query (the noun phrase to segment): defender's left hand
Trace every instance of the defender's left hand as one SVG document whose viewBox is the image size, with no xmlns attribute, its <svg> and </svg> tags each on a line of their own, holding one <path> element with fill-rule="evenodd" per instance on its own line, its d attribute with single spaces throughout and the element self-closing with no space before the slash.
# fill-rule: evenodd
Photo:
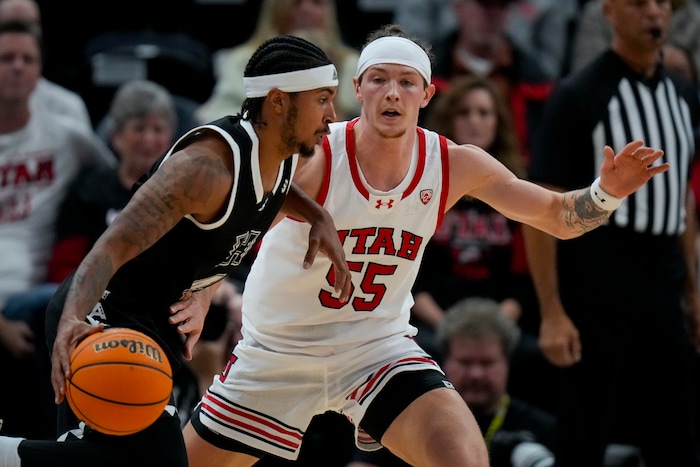
<svg viewBox="0 0 700 467">
<path fill-rule="evenodd" d="M 667 171 L 671 165 L 667 163 L 654 164 L 664 155 L 663 151 L 644 146 L 642 141 L 638 140 L 629 143 L 616 155 L 610 146 L 604 147 L 605 157 L 600 174 L 600 188 L 614 197 L 623 198 L 636 191 L 654 176 Z"/>
</svg>

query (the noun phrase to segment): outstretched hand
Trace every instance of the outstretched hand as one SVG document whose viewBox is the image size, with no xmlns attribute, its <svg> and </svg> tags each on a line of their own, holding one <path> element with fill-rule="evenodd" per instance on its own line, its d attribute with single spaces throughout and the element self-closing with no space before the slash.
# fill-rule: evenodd
<svg viewBox="0 0 700 467">
<path fill-rule="evenodd" d="M 663 151 L 644 146 L 642 141 L 638 140 L 629 143 L 616 155 L 610 145 L 604 148 L 605 157 L 600 172 L 600 188 L 609 194 L 619 198 L 623 198 L 635 192 L 654 176 L 667 171 L 670 167 L 669 163 L 655 163 L 664 155 Z"/>
</svg>

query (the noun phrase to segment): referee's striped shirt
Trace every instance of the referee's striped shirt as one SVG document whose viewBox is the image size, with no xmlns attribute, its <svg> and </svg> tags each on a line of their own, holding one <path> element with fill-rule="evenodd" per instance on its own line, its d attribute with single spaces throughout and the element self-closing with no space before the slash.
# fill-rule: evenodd
<svg viewBox="0 0 700 467">
<path fill-rule="evenodd" d="M 661 69 L 653 79 L 645 80 L 626 66 L 617 55 L 610 51 L 592 62 L 581 72 L 563 80 L 551 96 L 530 165 L 529 175 L 531 180 L 570 189 L 586 186 L 599 174 L 604 157 L 604 146 L 609 145 L 618 153 L 628 142 L 641 139 L 647 146 L 663 149 L 664 157 L 656 163 L 670 162 L 670 170 L 656 177 L 626 199 L 609 220 L 609 224 L 621 228 L 654 235 L 678 235 L 685 230 L 685 201 L 695 150 L 695 136 L 698 123 L 698 93 L 692 86 L 668 75 Z"/>
</svg>

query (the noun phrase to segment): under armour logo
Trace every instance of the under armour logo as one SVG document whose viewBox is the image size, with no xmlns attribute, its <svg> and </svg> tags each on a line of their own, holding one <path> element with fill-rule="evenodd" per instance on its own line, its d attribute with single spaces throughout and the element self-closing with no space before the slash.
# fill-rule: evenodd
<svg viewBox="0 0 700 467">
<path fill-rule="evenodd" d="M 380 209 L 384 206 L 388 209 L 392 208 L 394 203 L 394 199 L 389 199 L 389 200 L 385 202 L 380 199 L 379 198 L 376 202 L 375 209 Z"/>
</svg>

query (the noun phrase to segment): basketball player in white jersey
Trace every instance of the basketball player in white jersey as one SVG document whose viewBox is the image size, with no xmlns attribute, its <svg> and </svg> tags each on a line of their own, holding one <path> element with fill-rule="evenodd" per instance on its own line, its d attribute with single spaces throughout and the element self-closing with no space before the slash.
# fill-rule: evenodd
<svg viewBox="0 0 700 467">
<path fill-rule="evenodd" d="M 243 297 L 243 339 L 237 344 L 224 371 L 215 378 L 184 431 L 190 466 L 249 466 L 266 454 L 296 460 L 305 432 L 313 416 L 330 410 L 344 414 L 355 426 L 356 445 L 363 450 L 377 450 L 381 444 L 413 466 L 485 467 L 489 461 L 483 437 L 469 409 L 432 358 L 412 340 L 417 330 L 409 324 L 411 290 L 425 247 L 448 209 L 465 194 L 481 199 L 515 221 L 530 224 L 562 239 L 577 237 L 601 225 L 623 198 L 669 167 L 657 162 L 663 153 L 643 146 L 642 142 L 630 143 L 617 155 L 608 147 L 600 176 L 590 187 L 565 193 L 553 192 L 518 178 L 482 149 L 471 145 L 459 146 L 433 132 L 417 127 L 419 110 L 427 105 L 434 93 L 429 54 L 394 25 L 373 33 L 361 54 L 355 81 L 356 96 L 363 104 L 360 118 L 334 124 L 321 149 L 298 169 L 296 182 L 332 214 L 354 281 L 349 301 L 339 300 L 334 293 L 332 263 L 320 257 L 309 270 L 300 271 L 297 265 L 305 253 L 308 225 L 287 217 L 267 233 L 248 279 Z"/>
</svg>

